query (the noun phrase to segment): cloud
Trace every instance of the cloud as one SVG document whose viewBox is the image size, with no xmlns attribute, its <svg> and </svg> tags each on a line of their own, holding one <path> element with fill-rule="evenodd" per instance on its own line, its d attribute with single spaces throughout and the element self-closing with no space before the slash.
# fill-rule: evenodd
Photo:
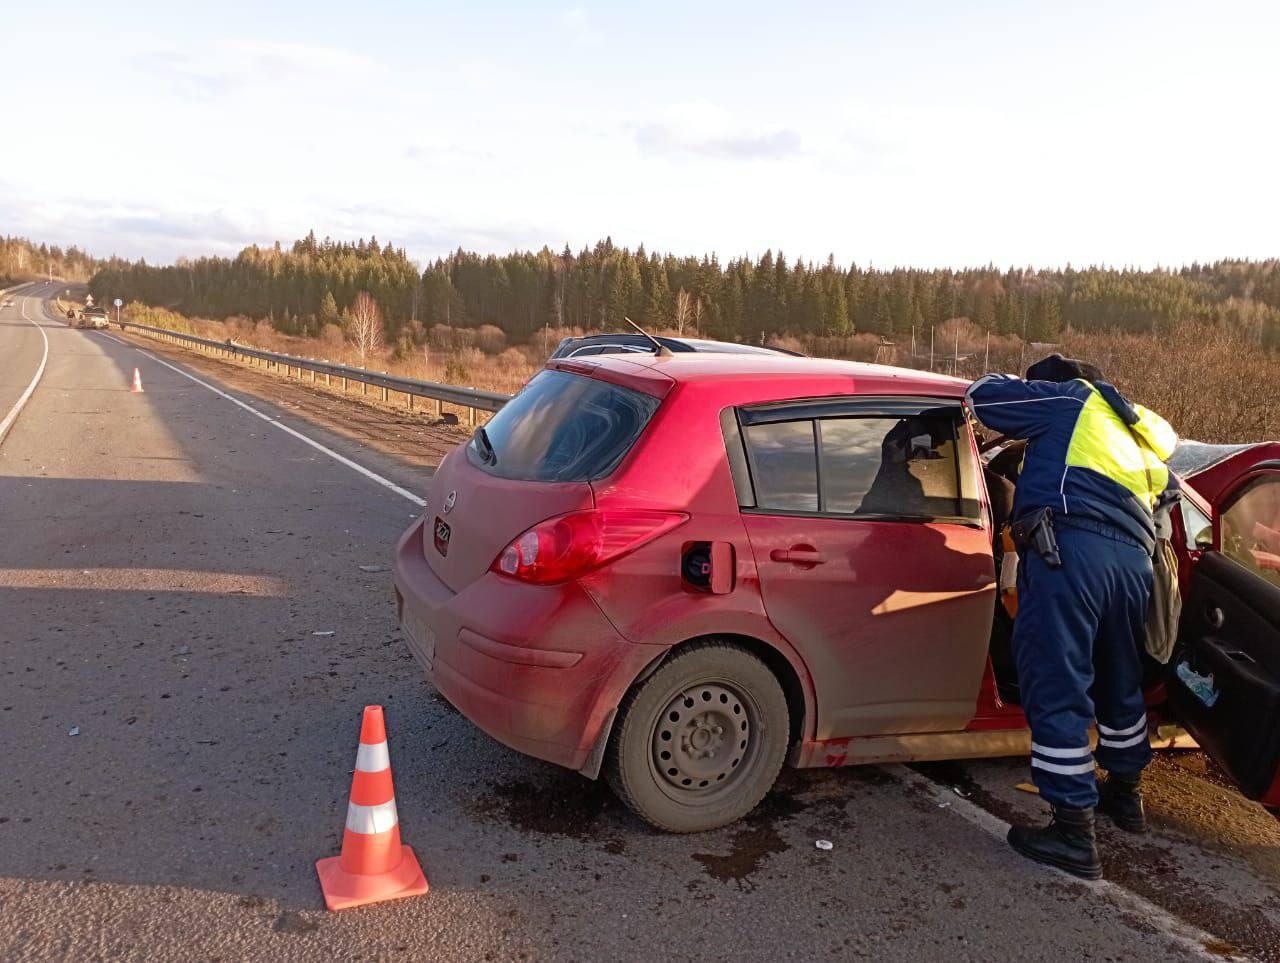
<svg viewBox="0 0 1280 963">
<path fill-rule="evenodd" d="M 353 76 L 380 76 L 386 68 L 375 59 L 341 49 L 300 43 L 237 40 L 217 43 L 203 49 L 161 48 L 137 52 L 129 61 L 136 70 L 165 84 L 176 95 L 205 101 L 234 92 L 295 83 L 309 85 L 327 81 L 335 85 L 348 83 Z"/>
<path fill-rule="evenodd" d="M 635 139 L 642 153 L 652 156 L 681 156 L 748 161 L 781 159 L 800 153 L 803 141 L 797 131 L 784 127 L 763 127 L 740 124 L 727 112 L 712 103 L 700 101 L 673 107 L 659 120 L 639 127 Z"/>
<path fill-rule="evenodd" d="M 459 248 L 498 252 L 520 249 L 536 250 L 547 244 L 555 247 L 558 239 L 566 237 L 563 226 L 524 218 L 474 216 L 465 219 L 449 215 L 428 213 L 410 208 L 361 203 L 346 206 L 331 214 L 325 224 L 334 226 L 333 235 L 353 239 L 375 233 L 382 243 L 389 242 L 404 249 L 413 257 L 429 260 Z"/>
<path fill-rule="evenodd" d="M 177 217 L 151 213 L 131 213 L 95 218 L 91 222 L 108 235 L 152 239 L 179 240 L 193 240 L 224 245 L 234 245 L 246 242 L 251 235 L 246 229 L 221 213 L 216 212 L 211 214 Z"/>
<path fill-rule="evenodd" d="M 479 164 L 492 162 L 500 156 L 494 151 L 472 147 L 460 144 L 437 142 L 433 143 L 419 142 L 406 145 L 401 152 L 404 159 L 415 164 L 429 167 L 453 164 Z"/>
<path fill-rule="evenodd" d="M 574 40 L 580 43 L 589 43 L 600 39 L 600 32 L 593 26 L 589 13 L 584 7 L 576 6 L 561 11 L 558 18 L 564 33 Z"/>
<path fill-rule="evenodd" d="M 7 192 L 7 185 L 0 182 L 0 220 L 10 225 L 14 233 L 60 244 L 74 244 L 99 257 L 115 253 L 132 258 L 145 257 L 152 262 L 168 263 L 178 256 L 197 256 L 205 254 L 234 254 L 249 243 L 275 240 L 268 226 L 262 223 L 252 223 L 221 208 L 192 213 L 139 204 L 104 204 L 82 196 L 44 196 L 36 202 Z"/>
</svg>

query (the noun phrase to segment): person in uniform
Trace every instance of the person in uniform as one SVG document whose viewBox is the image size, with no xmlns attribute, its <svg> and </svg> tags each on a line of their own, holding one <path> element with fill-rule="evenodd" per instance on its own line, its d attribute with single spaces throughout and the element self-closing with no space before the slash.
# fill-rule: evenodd
<svg viewBox="0 0 1280 963">
<path fill-rule="evenodd" d="M 1012 534 L 1019 551 L 1018 604 L 1012 643 L 1021 699 L 1032 733 L 1031 774 L 1054 815 L 1046 827 L 1013 826 L 1008 835 L 1009 844 L 1024 856 L 1094 880 L 1102 874 L 1095 833 L 1095 808 L 1126 830 L 1141 832 L 1147 827 L 1138 781 L 1151 756 L 1143 692 L 1143 645 L 1153 577 L 1154 509 L 1176 481 L 1164 464 L 1178 442 L 1174 431 L 1162 417 L 1124 398 L 1093 365 L 1055 354 L 1028 367 L 1025 379 L 996 373 L 977 380 L 965 396 L 976 419 L 995 432 L 1028 442 L 1013 501 Z M 1097 722 L 1097 753 L 1091 749 L 1090 728 Z M 1094 763 L 1109 774 L 1100 788 Z"/>
</svg>

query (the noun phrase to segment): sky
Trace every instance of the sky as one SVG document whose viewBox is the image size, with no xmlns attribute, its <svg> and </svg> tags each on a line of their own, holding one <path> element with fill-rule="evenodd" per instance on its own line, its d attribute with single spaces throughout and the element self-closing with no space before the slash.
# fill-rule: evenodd
<svg viewBox="0 0 1280 963">
<path fill-rule="evenodd" d="M 602 4 L 363 2 L 65 2 L 8 10 L 0 40 L 0 232 L 157 263 L 316 234 L 393 242 L 424 263 L 459 246 L 483 252 L 587 246 L 602 238 L 679 254 L 760 255 L 766 248 L 796 258 L 880 266 L 1171 265 L 1226 257 L 1280 257 L 1280 3 L 751 3 Z"/>
</svg>

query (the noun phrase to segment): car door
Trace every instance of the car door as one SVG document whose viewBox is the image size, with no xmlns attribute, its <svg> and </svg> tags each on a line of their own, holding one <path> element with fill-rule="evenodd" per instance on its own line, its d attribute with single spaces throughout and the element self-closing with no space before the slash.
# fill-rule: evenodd
<svg viewBox="0 0 1280 963">
<path fill-rule="evenodd" d="M 1172 711 L 1246 795 L 1277 811 L 1280 807 L 1280 460 L 1257 465 L 1222 490 L 1214 505 L 1212 545 L 1201 551 L 1192 571 L 1184 603 L 1178 646 L 1169 664 L 1168 693 Z"/>
<path fill-rule="evenodd" d="M 805 659 L 817 691 L 817 739 L 878 734 L 961 730 L 973 717 L 989 644 L 995 587 L 990 534 L 980 496 L 976 449 L 958 403 L 917 398 L 771 404 L 738 410 L 738 423 L 753 487 L 742 511 L 769 619 Z"/>
</svg>

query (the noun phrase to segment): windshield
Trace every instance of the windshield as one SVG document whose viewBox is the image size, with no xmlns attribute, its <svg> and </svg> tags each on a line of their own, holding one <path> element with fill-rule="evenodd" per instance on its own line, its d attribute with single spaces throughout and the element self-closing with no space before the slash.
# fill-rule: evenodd
<svg viewBox="0 0 1280 963">
<path fill-rule="evenodd" d="M 602 477 L 614 469 L 636 441 L 659 404 L 659 399 L 627 388 L 563 372 L 548 370 L 541 372 L 484 427 L 484 439 L 478 435 L 467 445 L 467 457 L 474 466 L 498 477 L 521 480 L 579 482 Z"/>
</svg>

